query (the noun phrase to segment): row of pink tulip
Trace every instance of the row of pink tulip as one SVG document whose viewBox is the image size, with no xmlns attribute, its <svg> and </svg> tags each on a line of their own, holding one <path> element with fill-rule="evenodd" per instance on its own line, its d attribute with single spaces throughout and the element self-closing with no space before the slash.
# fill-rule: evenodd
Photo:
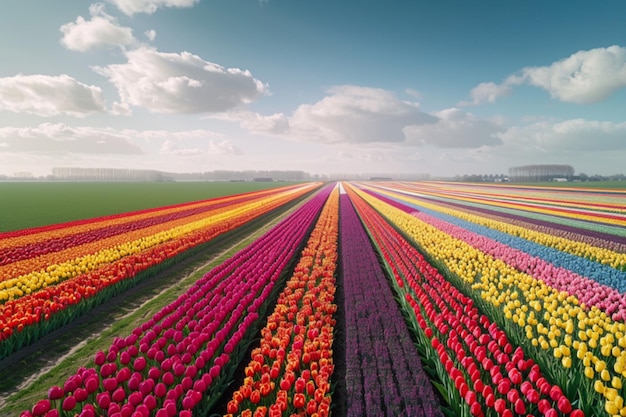
<svg viewBox="0 0 626 417">
<path fill-rule="evenodd" d="M 242 356 L 251 334 L 248 330 L 258 325 L 257 320 L 267 306 L 268 300 L 284 270 L 291 262 L 331 191 L 327 186 L 299 209 L 249 246 L 207 274 L 175 301 L 164 308 L 126 337 L 117 337 L 106 352 L 100 352 L 94 357 L 95 368 L 80 369 L 66 381 L 63 387 L 51 387 L 48 398 L 40 401 L 30 410 L 24 412 L 22 416 L 73 416 L 77 414 L 82 416 L 101 415 L 119 417 L 134 414 L 144 416 L 189 416 L 206 411 L 232 374 Z"/>
<path fill-rule="evenodd" d="M 557 267 L 541 258 L 530 255 L 520 250 L 505 245 L 487 237 L 477 234 L 450 223 L 442 221 L 422 212 L 413 214 L 424 222 L 431 225 L 455 238 L 463 241 L 487 254 L 499 259 L 517 269 L 528 274 L 554 288 L 560 291 L 564 291 L 575 296 L 589 307 L 594 306 L 605 312 L 615 320 L 626 321 L 626 293 L 621 293 L 615 289 L 601 284 L 594 280 L 573 272 L 563 267 Z"/>
</svg>

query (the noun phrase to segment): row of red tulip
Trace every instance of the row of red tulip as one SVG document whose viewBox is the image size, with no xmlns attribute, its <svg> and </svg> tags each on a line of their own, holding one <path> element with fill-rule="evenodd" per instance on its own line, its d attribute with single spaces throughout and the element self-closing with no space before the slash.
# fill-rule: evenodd
<svg viewBox="0 0 626 417">
<path fill-rule="evenodd" d="M 162 207 L 54 225 L 54 229 L 49 231 L 43 231 L 39 229 L 25 229 L 10 233 L 0 234 L 0 276 L 4 280 L 11 276 L 16 276 L 15 273 L 6 274 L 7 269 L 1 266 L 11 264 L 28 259 L 39 258 L 47 254 L 60 252 L 70 248 L 95 242 L 100 242 L 108 238 L 122 234 L 141 230 L 151 226 L 164 225 L 169 222 L 214 210 L 235 204 L 247 202 L 284 191 L 286 189 L 273 189 L 230 196 L 220 197 L 208 200 Z M 24 269 L 19 268 L 16 272 Z M 32 268 L 25 271 L 30 272 Z"/>
<path fill-rule="evenodd" d="M 131 223 L 131 230 L 123 231 L 129 224 L 122 228 L 97 228 L 100 222 L 94 221 L 95 228 L 91 234 L 91 242 L 81 243 L 82 234 L 77 235 L 70 232 L 66 234 L 59 232 L 62 245 L 59 249 L 55 238 L 27 245 L 27 253 L 33 251 L 32 256 L 25 259 L 17 260 L 0 266 L 0 303 L 15 299 L 48 286 L 55 285 L 65 280 L 96 269 L 164 242 L 213 225 L 226 219 L 239 216 L 250 210 L 255 210 L 261 205 L 271 204 L 292 194 L 294 190 L 287 190 L 260 197 L 240 198 L 225 205 L 221 203 L 205 203 L 203 210 L 172 219 L 167 216 L 158 218 L 138 219 Z M 47 253 L 39 254 L 40 250 L 51 250 Z"/>
<path fill-rule="evenodd" d="M 119 417 L 134 414 L 144 416 L 191 416 L 194 409 L 199 412 L 211 406 L 211 402 L 233 373 L 251 335 L 249 331 L 268 304 L 268 299 L 281 275 L 297 251 L 326 200 L 330 190 L 324 189 L 311 200 L 252 244 L 207 274 L 174 302 L 164 308 L 126 337 L 117 337 L 106 352 L 100 352 L 94 357 L 95 368 L 80 369 L 66 381 L 63 387 L 51 387 L 48 398 L 40 401 L 22 415 L 70 415 Z"/>
<path fill-rule="evenodd" d="M 274 417 L 305 412 L 310 416 L 328 417 L 330 410 L 330 377 L 334 368 L 331 349 L 335 322 L 333 316 L 336 310 L 334 302 L 335 286 L 334 272 L 336 268 L 337 253 L 339 202 L 337 188 L 329 198 L 309 239 L 294 273 L 279 297 L 275 308 L 261 332 L 260 345 L 252 350 L 252 358 L 245 370 L 245 381 L 234 393 L 227 407 L 228 415 L 253 416 L 261 417 L 267 415 Z"/>
<path fill-rule="evenodd" d="M 426 262 L 423 256 L 355 193 L 350 189 L 350 196 L 372 235 L 397 283 L 397 288 L 404 297 L 405 305 L 412 313 L 423 341 L 432 345 L 431 358 L 437 361 L 441 379 L 446 383 L 451 399 L 457 398 L 466 403 L 471 415 L 483 416 L 491 409 L 501 416 L 539 413 L 549 416 L 564 415 L 583 416 L 582 411 L 573 409 L 570 401 L 557 386 L 547 381 L 538 365 L 525 356 L 523 349 L 512 345 L 503 331 L 485 315 L 480 313 L 471 300 L 448 282 L 435 268 Z"/>
<path fill-rule="evenodd" d="M 213 222 L 210 226 L 187 233 L 111 263 L 109 263 L 56 285 L 46 287 L 33 293 L 0 305 L 0 357 L 4 357 L 53 329 L 66 323 L 89 309 L 92 305 L 102 303 L 117 291 L 122 291 L 127 287 L 133 285 L 135 280 L 130 280 L 141 274 L 145 275 L 155 273 L 169 262 L 185 252 L 209 241 L 217 236 L 237 228 L 244 224 L 289 202 L 311 190 L 308 186 L 269 201 L 255 203 L 239 215 Z"/>
</svg>

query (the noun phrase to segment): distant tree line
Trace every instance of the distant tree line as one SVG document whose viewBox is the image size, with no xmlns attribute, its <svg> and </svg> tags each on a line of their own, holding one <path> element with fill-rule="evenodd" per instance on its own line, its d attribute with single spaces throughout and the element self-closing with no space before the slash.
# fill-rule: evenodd
<svg viewBox="0 0 626 417">
<path fill-rule="evenodd" d="M 588 175 L 584 173 L 580 173 L 578 176 L 574 176 L 574 180 L 583 181 L 583 182 L 588 181 L 592 182 L 605 181 L 622 181 L 626 180 L 626 175 L 622 174 L 618 174 L 607 176 L 600 175 L 596 174 L 592 175 Z"/>
<path fill-rule="evenodd" d="M 221 170 L 192 173 L 173 173 L 154 170 L 132 169 L 102 168 L 67 167 L 56 167 L 52 169 L 52 175 L 46 179 L 64 181 L 121 181 L 144 182 L 190 181 L 299 181 L 320 180 L 319 175 L 311 175 L 303 171 L 259 170 L 239 171 Z"/>
<path fill-rule="evenodd" d="M 458 175 L 452 178 L 453 181 L 460 182 L 508 182 L 510 178 L 506 175 L 502 174 L 465 174 L 463 175 Z"/>
<path fill-rule="evenodd" d="M 96 181 L 129 182 L 155 182 L 164 180 L 164 173 L 154 170 L 127 169 L 105 168 L 60 167 L 54 167 L 52 170 L 52 179 L 63 181 Z"/>
<path fill-rule="evenodd" d="M 528 179 L 531 177 L 523 177 L 524 179 L 511 178 L 507 175 L 499 174 L 471 174 L 459 175 L 449 178 L 441 178 L 445 180 L 450 180 L 458 182 L 502 182 L 517 181 L 522 182 L 545 181 L 555 181 L 555 178 L 565 178 L 569 181 L 591 182 L 608 181 L 626 181 L 626 175 L 622 174 L 606 175 L 600 175 L 596 174 L 592 175 L 588 175 L 584 173 L 567 177 L 555 176 L 557 177 L 548 177 L 548 179 Z"/>
<path fill-rule="evenodd" d="M 194 173 L 165 173 L 166 177 L 175 181 L 260 181 L 261 178 L 267 181 L 301 181 L 320 180 L 319 176 L 313 175 L 303 171 L 289 170 L 284 171 L 280 170 L 248 170 L 242 171 L 220 170 Z"/>
</svg>

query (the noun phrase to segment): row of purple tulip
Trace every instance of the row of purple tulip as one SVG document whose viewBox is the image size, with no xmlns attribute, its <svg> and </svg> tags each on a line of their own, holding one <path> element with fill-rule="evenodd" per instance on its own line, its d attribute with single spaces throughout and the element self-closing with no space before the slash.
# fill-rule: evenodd
<svg viewBox="0 0 626 417">
<path fill-rule="evenodd" d="M 65 250 L 65 249 L 94 242 L 125 233 L 147 228 L 151 226 L 166 224 L 168 222 L 218 209 L 233 203 L 233 199 L 216 199 L 203 204 L 189 204 L 190 208 L 181 209 L 163 214 L 158 214 L 151 217 L 128 221 L 118 224 L 108 225 L 83 231 L 73 234 L 56 236 L 52 238 L 38 241 L 21 246 L 0 248 L 0 265 L 5 265 L 34 257 Z M 245 200 L 250 200 L 256 196 L 250 196 Z M 151 212 L 146 210 L 140 213 Z"/>
<path fill-rule="evenodd" d="M 495 234 L 504 235 L 504 234 L 449 216 L 440 215 L 416 205 L 380 196 L 376 193 L 369 193 L 405 211 L 411 210 L 414 216 L 438 229 L 479 249 L 534 277 L 559 290 L 564 291 L 576 296 L 579 300 L 590 306 L 595 306 L 605 312 L 615 320 L 626 320 L 626 295 L 624 287 L 626 280 L 617 279 L 613 276 L 594 273 L 575 273 L 571 268 L 555 265 L 554 259 L 559 257 L 549 248 L 543 248 L 542 256 L 532 256 L 530 247 L 541 246 L 516 237 L 519 248 L 508 245 L 492 238 Z M 594 264 L 597 270 L 612 269 L 606 266 L 571 255 L 570 259 L 578 258 L 578 263 L 587 263 Z M 613 269 L 614 274 L 624 275 L 624 272 Z M 478 228 L 483 234 L 478 233 Z"/>
<path fill-rule="evenodd" d="M 175 301 L 158 312 L 126 337 L 117 337 L 106 352 L 98 352 L 94 358 L 95 368 L 82 368 L 68 378 L 63 387 L 51 387 L 48 398 L 40 401 L 21 415 L 26 416 L 80 416 L 106 415 L 110 417 L 133 415 L 165 417 L 184 416 L 206 412 L 216 400 L 241 359 L 251 337 L 250 330 L 256 323 L 268 304 L 268 298 L 279 278 L 304 241 L 332 189 L 327 186 L 300 208 L 260 238 L 208 273 Z"/>
<path fill-rule="evenodd" d="M 347 416 L 364 416 L 368 415 L 385 416 L 409 415 L 414 416 L 441 416 L 440 406 L 434 395 L 428 376 L 422 368 L 421 362 L 406 325 L 371 243 L 348 196 L 344 194 L 340 196 L 340 230 L 341 266 L 344 291 L 346 368 Z"/>
<path fill-rule="evenodd" d="M 515 214 L 508 212 L 502 212 L 488 208 L 472 206 L 459 203 L 436 201 L 438 205 L 463 211 L 502 222 L 547 234 L 563 238 L 586 243 L 590 245 L 618 252 L 626 252 L 626 237 L 594 230 L 582 229 L 573 225 L 561 224 Z"/>
</svg>

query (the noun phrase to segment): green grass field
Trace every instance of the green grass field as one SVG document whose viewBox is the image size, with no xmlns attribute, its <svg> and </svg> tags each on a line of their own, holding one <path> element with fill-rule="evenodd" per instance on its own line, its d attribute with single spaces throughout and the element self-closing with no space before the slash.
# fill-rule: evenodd
<svg viewBox="0 0 626 417">
<path fill-rule="evenodd" d="M 0 182 L 0 232 L 4 232 L 95 217 L 212 198 L 216 197 L 290 185 L 290 182 L 199 182 L 145 183 L 112 183 L 96 182 L 92 183 L 72 182 Z"/>
</svg>

